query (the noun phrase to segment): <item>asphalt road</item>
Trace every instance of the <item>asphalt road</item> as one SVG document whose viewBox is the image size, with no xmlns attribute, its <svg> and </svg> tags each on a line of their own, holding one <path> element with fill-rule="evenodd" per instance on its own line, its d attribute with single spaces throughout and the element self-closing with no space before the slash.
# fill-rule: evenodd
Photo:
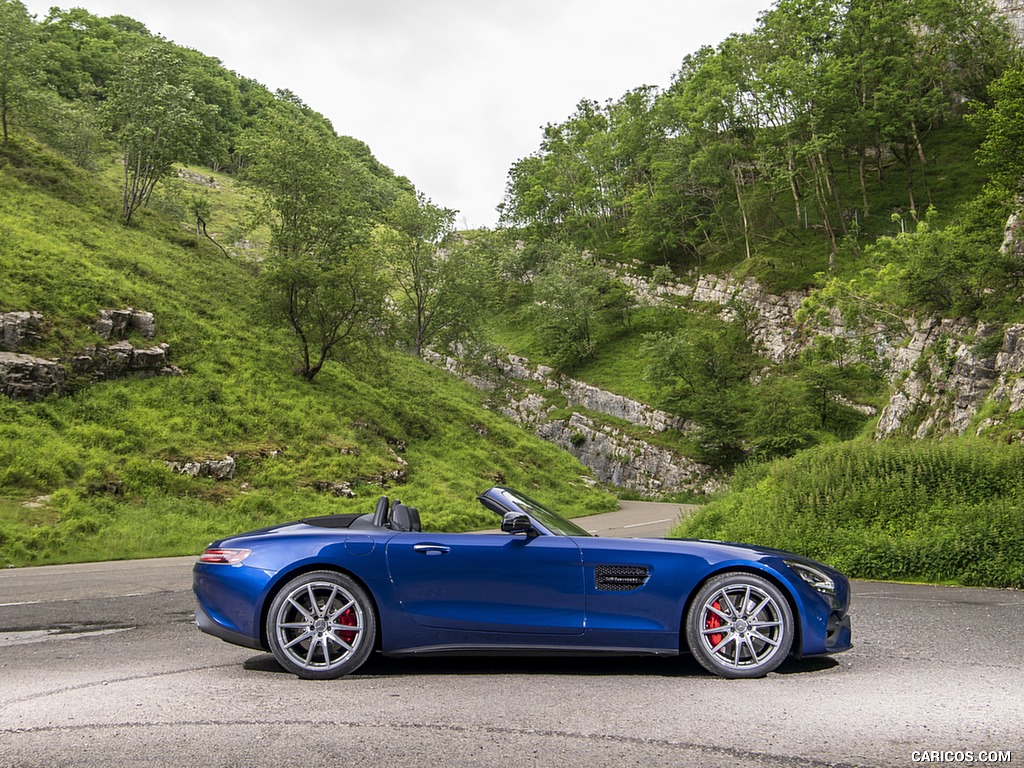
<svg viewBox="0 0 1024 768">
<path fill-rule="evenodd" d="M 283 672 L 270 655 L 231 646 L 197 632 L 191 619 L 190 557 L 157 560 L 19 569 L 0 572 L 0 766 L 432 766 L 798 766 L 907 766 L 926 763 L 984 762 L 1010 754 L 1011 764 L 1024 764 L 1024 592 L 857 582 L 853 591 L 854 651 L 829 659 L 788 662 L 763 680 L 727 681 L 708 676 L 691 659 L 455 659 L 373 660 L 357 675 L 333 682 L 302 681 Z M 585 522 L 588 529 L 631 535 L 659 535 L 681 510 L 673 508 L 638 508 Z"/>
</svg>

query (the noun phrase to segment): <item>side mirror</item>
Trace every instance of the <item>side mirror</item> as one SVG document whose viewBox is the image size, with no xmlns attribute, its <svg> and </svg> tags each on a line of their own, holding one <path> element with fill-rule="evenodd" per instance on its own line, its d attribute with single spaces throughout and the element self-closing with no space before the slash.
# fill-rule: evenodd
<svg viewBox="0 0 1024 768">
<path fill-rule="evenodd" d="M 501 531 L 512 534 L 525 534 L 528 536 L 533 536 L 538 535 L 530 519 L 527 515 L 521 513 L 509 512 L 504 515 L 501 525 Z"/>
</svg>

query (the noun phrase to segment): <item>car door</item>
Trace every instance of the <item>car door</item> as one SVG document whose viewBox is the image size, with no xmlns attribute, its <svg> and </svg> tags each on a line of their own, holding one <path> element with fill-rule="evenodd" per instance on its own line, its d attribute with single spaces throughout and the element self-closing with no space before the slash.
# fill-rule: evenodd
<svg viewBox="0 0 1024 768">
<path fill-rule="evenodd" d="M 546 535 L 531 538 L 506 534 L 471 534 L 401 533 L 388 540 L 386 551 L 389 573 L 404 608 L 414 621 L 425 626 L 444 629 L 493 631 L 521 634 L 580 635 L 584 628 L 584 585 L 581 552 L 570 538 Z"/>
</svg>

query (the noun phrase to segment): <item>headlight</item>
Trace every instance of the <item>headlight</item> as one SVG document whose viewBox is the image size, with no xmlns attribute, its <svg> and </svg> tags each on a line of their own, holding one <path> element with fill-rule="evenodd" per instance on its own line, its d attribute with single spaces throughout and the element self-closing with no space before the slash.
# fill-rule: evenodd
<svg viewBox="0 0 1024 768">
<path fill-rule="evenodd" d="M 834 595 L 836 591 L 834 580 L 821 570 L 801 562 L 789 561 L 785 563 L 807 583 L 816 590 L 825 594 Z"/>
</svg>

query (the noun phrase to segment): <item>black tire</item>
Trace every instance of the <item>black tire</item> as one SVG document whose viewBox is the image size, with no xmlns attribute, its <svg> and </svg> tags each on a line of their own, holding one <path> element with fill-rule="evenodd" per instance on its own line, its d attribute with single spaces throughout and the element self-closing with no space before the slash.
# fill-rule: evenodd
<svg viewBox="0 0 1024 768">
<path fill-rule="evenodd" d="M 686 638 L 691 653 L 704 668 L 716 675 L 727 678 L 752 678 L 764 676 L 780 665 L 790 653 L 794 636 L 794 619 L 789 603 L 779 588 L 763 577 L 748 572 L 727 572 L 713 577 L 701 587 L 694 597 L 686 617 Z"/>
<path fill-rule="evenodd" d="M 267 639 L 274 656 L 284 668 L 302 678 L 311 679 L 335 679 L 354 672 L 365 662 L 374 649 L 377 633 L 377 622 L 371 598 L 362 587 L 346 575 L 331 571 L 317 571 L 300 575 L 285 584 L 272 601 L 266 622 Z"/>
</svg>

